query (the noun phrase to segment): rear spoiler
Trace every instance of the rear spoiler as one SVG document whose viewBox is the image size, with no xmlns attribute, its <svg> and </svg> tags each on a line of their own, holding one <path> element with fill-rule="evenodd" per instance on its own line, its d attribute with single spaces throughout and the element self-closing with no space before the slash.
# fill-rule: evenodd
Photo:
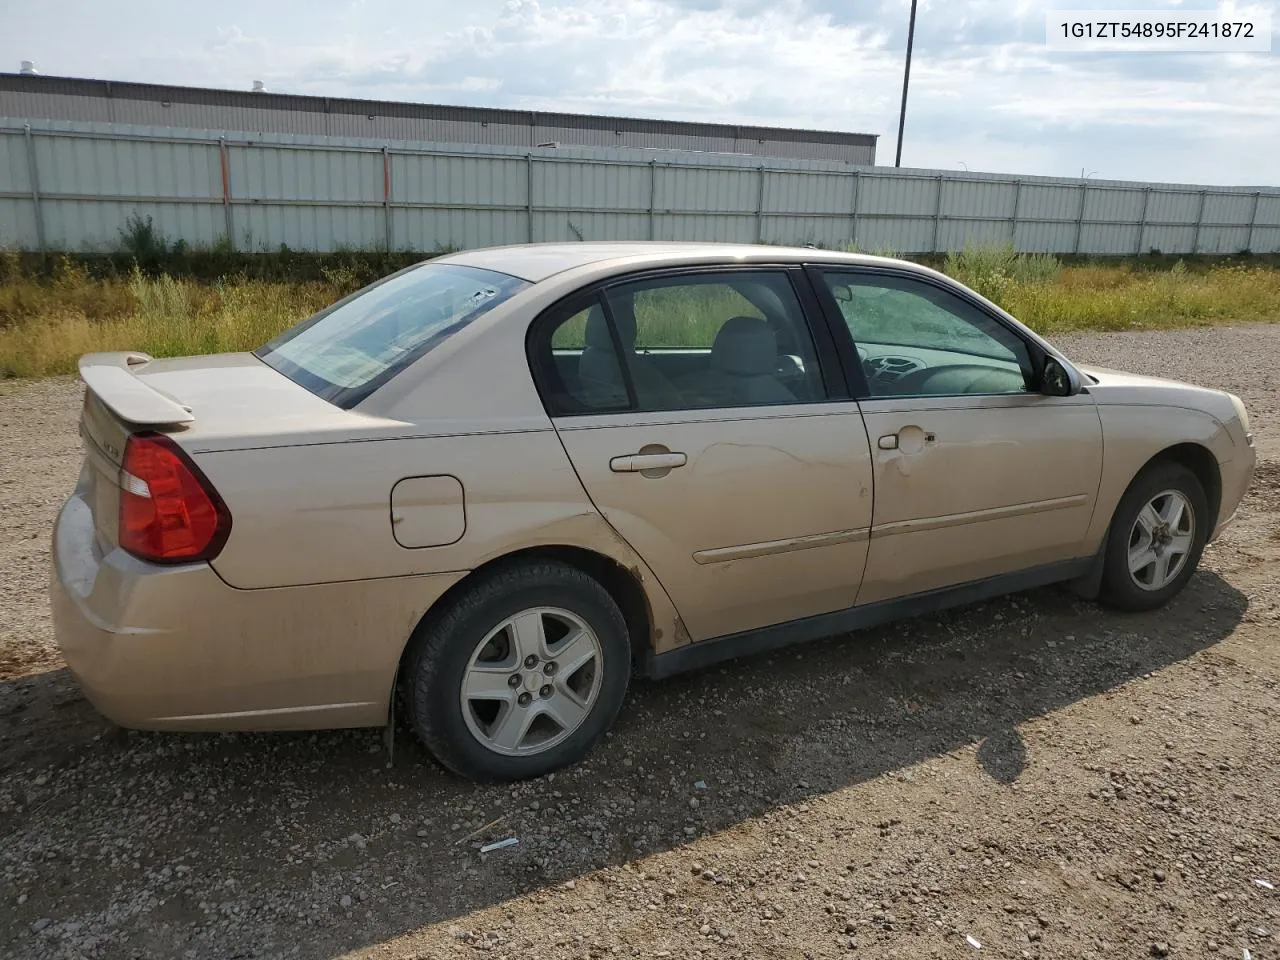
<svg viewBox="0 0 1280 960">
<path fill-rule="evenodd" d="M 145 383 L 134 374 L 131 368 L 152 361 L 150 355 L 138 352 L 112 352 L 82 355 L 78 364 L 80 377 L 101 402 L 119 418 L 130 423 L 153 426 L 193 422 L 195 418 L 190 408 Z"/>
</svg>

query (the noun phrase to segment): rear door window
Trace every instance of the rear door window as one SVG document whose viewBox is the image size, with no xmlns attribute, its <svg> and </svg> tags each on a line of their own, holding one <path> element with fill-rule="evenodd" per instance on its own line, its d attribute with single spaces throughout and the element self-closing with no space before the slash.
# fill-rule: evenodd
<svg viewBox="0 0 1280 960">
<path fill-rule="evenodd" d="M 612 285 L 602 292 L 561 306 L 535 332 L 530 348 L 548 406 L 558 415 L 626 410 L 660 411 L 815 402 L 827 397 L 813 339 L 798 297 L 787 274 L 781 271 L 735 270 L 656 277 Z"/>
<path fill-rule="evenodd" d="M 779 271 L 734 271 L 649 279 L 610 287 L 606 293 L 641 410 L 688 409 L 814 402 L 826 397 L 814 343 L 799 301 L 787 275 Z"/>
<path fill-rule="evenodd" d="M 527 281 L 497 272 L 459 265 L 428 263 L 399 272 L 355 294 L 285 332 L 255 352 L 260 359 L 305 388 L 340 407 L 352 407 L 413 362 L 476 319 L 530 285 Z"/>
</svg>

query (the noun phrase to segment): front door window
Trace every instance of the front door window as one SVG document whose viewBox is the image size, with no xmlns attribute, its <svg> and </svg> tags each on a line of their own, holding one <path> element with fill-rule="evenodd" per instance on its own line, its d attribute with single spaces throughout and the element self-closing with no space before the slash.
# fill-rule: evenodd
<svg viewBox="0 0 1280 960">
<path fill-rule="evenodd" d="M 852 335 L 872 397 L 986 395 L 1026 393 L 1034 378 L 1029 353 L 1021 338 L 970 303 L 933 285 L 906 278 L 868 274 L 824 273 L 824 279 Z"/>
</svg>

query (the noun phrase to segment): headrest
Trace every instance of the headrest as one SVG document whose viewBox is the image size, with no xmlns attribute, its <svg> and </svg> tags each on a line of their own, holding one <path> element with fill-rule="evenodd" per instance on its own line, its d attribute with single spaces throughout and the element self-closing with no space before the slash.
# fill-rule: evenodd
<svg viewBox="0 0 1280 960">
<path fill-rule="evenodd" d="M 712 347 L 710 363 L 712 369 L 736 376 L 756 376 L 777 373 L 777 348 L 775 335 L 765 320 L 752 317 L 738 316 L 730 319 L 718 331 Z"/>
</svg>

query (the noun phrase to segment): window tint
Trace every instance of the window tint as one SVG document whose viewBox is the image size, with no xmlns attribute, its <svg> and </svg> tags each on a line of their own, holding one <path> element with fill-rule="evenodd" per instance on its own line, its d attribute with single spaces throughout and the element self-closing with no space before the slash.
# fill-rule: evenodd
<svg viewBox="0 0 1280 960">
<path fill-rule="evenodd" d="M 662 285 L 633 287 L 630 293 L 636 319 L 635 347 L 641 350 L 711 348 L 721 327 L 730 317 L 743 316 L 764 319 L 764 313 L 730 284 L 716 280 L 704 282 L 667 282 Z M 627 287 L 612 293 L 615 303 L 625 303 Z"/>
<path fill-rule="evenodd" d="M 605 412 L 628 409 L 631 404 L 626 382 L 602 304 L 597 296 L 585 306 L 567 308 L 552 328 L 550 360 L 554 368 L 548 381 L 557 385 L 558 396 L 552 406 L 560 412 Z"/>
<path fill-rule="evenodd" d="M 659 278 L 609 288 L 607 296 L 640 408 L 648 410 L 766 405 L 822 400 L 826 396 L 814 345 L 799 302 L 786 274 L 775 272 L 740 272 Z"/>
<path fill-rule="evenodd" d="M 594 297 L 564 306 L 537 328 L 530 352 L 552 412 L 566 414 L 636 409 L 654 411 L 808 402 L 826 397 L 813 343 L 789 277 L 779 272 L 740 271 L 659 278 L 615 286 Z"/>
<path fill-rule="evenodd" d="M 529 285 L 527 281 L 496 272 L 458 265 L 429 263 L 397 273 L 297 325 L 259 349 L 255 355 L 281 373 L 332 403 L 345 407 L 353 406 L 415 360 L 480 316 Z"/>
<path fill-rule="evenodd" d="M 1029 351 L 1020 337 L 973 305 L 940 288 L 907 278 L 824 272 L 823 276 L 854 339 L 872 397 L 896 396 L 993 395 L 1027 392 L 1032 373 Z"/>
</svg>

